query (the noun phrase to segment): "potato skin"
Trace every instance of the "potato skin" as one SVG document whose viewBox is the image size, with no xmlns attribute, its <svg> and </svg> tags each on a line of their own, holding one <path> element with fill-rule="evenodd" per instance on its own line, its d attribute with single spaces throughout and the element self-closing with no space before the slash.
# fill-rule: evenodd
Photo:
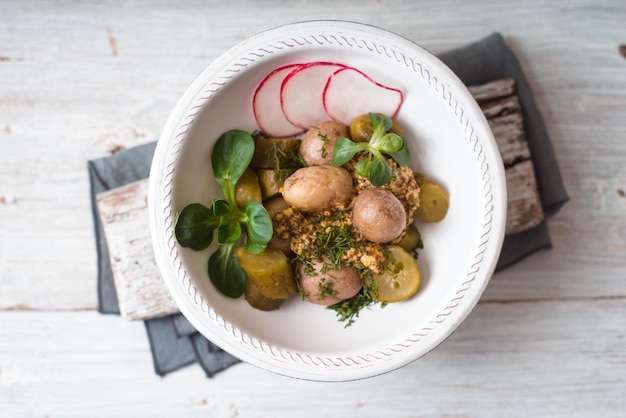
<svg viewBox="0 0 626 418">
<path fill-rule="evenodd" d="M 352 193 L 353 182 L 352 177 L 345 168 L 324 165 L 320 166 L 312 166 L 299 169 L 285 180 L 283 191 L 283 196 L 286 202 L 292 207 L 298 210 L 306 212 L 315 212 L 325 210 L 330 208 L 337 204 L 346 202 L 350 197 Z"/>
<path fill-rule="evenodd" d="M 330 165 L 332 160 L 334 145 L 338 137 L 348 137 L 348 126 L 335 121 L 324 121 L 310 128 L 305 135 L 300 146 L 299 153 L 306 162 L 308 166 L 321 165 Z"/>
<path fill-rule="evenodd" d="M 277 196 L 270 199 L 264 203 L 264 205 L 270 216 L 273 219 L 275 215 L 283 210 L 288 208 L 289 206 L 285 201 L 282 196 Z M 274 234 L 270 240 L 267 245 L 268 248 L 273 248 L 278 249 L 285 253 L 289 257 L 293 256 L 293 252 L 291 248 L 291 239 L 284 239 Z"/>
<path fill-rule="evenodd" d="M 407 219 L 407 215 L 401 202 L 395 197 L 391 191 L 380 188 L 363 190 L 356 198 L 354 202 L 353 213 L 353 222 L 358 231 L 367 239 L 376 243 L 385 243 L 390 242 L 401 236 L 406 227 Z"/>
<path fill-rule="evenodd" d="M 335 271 L 331 266 L 322 273 L 324 265 L 328 263 L 324 260 L 320 260 L 312 263 L 313 267 L 311 274 L 307 273 L 305 264 L 301 263 L 299 266 L 299 282 L 304 300 L 316 304 L 328 306 L 338 303 L 343 300 L 348 299 L 358 294 L 363 285 L 362 280 L 356 271 L 350 266 Z"/>
</svg>

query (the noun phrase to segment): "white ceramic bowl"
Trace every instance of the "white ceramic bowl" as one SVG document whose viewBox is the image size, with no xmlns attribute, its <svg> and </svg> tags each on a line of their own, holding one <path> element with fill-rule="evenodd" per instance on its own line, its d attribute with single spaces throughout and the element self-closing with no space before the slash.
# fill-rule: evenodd
<svg viewBox="0 0 626 418">
<path fill-rule="evenodd" d="M 164 280 L 181 311 L 202 334 L 228 352 L 249 363 L 283 375 L 319 381 L 342 381 L 374 376 L 403 366 L 432 350 L 454 331 L 474 307 L 493 273 L 503 240 L 506 209 L 506 184 L 500 155 L 486 120 L 468 91 L 452 72 L 431 54 L 408 40 L 387 31 L 367 25 L 337 21 L 313 21 L 282 26 L 251 37 L 224 53 L 203 71 L 187 90 L 169 117 L 158 143 L 150 175 L 149 206 L 151 229 L 156 258 Z M 252 110 L 252 93 L 267 72 L 285 64 L 317 60 L 340 62 L 358 68 L 380 82 L 403 90 L 406 96 L 396 119 L 405 127 L 412 157 L 411 166 L 436 178 L 450 193 L 450 210 L 441 223 L 418 225 L 425 244 L 418 261 L 422 274 L 422 284 L 418 294 L 405 302 L 364 310 L 354 325 L 348 328 L 338 321 L 334 312 L 292 297 L 278 311 L 262 312 L 251 308 L 243 298 L 232 300 L 216 292 L 207 275 L 207 259 L 213 249 L 197 252 L 179 247 L 173 234 L 175 214 L 189 203 L 198 202 L 208 205 L 221 194 L 212 174 L 210 156 L 213 144 L 222 132 L 235 128 L 251 131 L 257 129 Z"/>
</svg>

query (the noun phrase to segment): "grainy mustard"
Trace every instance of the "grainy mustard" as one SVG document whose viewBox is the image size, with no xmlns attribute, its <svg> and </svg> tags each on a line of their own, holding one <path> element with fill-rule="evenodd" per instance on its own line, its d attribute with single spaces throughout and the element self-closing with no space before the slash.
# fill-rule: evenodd
<svg viewBox="0 0 626 418">
<path fill-rule="evenodd" d="M 376 274 L 381 272 L 386 256 L 384 245 L 374 243 L 364 238 L 352 224 L 352 211 L 354 200 L 361 191 L 375 187 L 368 178 L 360 175 L 356 172 L 357 159 L 354 159 L 343 166 L 351 175 L 353 179 L 353 188 L 351 198 L 345 203 L 336 205 L 329 210 L 313 213 L 300 212 L 290 207 L 278 213 L 273 217 L 274 231 L 280 238 L 291 239 L 291 247 L 295 254 L 313 260 L 325 244 L 322 241 L 335 231 L 349 231 L 351 237 L 350 246 L 341 252 L 341 261 L 369 271 Z M 406 226 L 413 224 L 415 212 L 419 206 L 419 187 L 414 177 L 413 171 L 409 167 L 399 166 L 392 158 L 386 158 L 393 174 L 392 180 L 382 187 L 392 192 L 402 204 L 405 210 L 407 218 Z M 394 244 L 400 241 L 406 232 L 406 228 L 402 235 L 390 244 Z"/>
</svg>

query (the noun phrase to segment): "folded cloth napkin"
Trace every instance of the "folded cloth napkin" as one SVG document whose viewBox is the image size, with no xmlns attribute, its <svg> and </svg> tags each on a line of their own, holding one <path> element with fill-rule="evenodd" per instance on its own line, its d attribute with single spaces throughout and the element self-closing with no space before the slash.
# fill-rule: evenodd
<svg viewBox="0 0 626 418">
<path fill-rule="evenodd" d="M 476 85 L 511 76 L 516 80 L 517 92 L 523 111 L 527 140 L 532 156 L 538 187 L 546 218 L 556 213 L 568 199 L 561 177 L 550 139 L 534 100 L 532 92 L 516 57 L 508 47 L 500 34 L 495 33 L 479 41 L 458 49 L 443 53 L 438 57 L 451 68 L 466 85 Z M 99 309 L 101 313 L 120 314 L 105 237 L 96 204 L 96 194 L 148 177 L 155 146 L 155 142 L 135 147 L 110 156 L 88 162 L 98 261 L 98 276 L 97 281 Z M 236 358 L 223 351 L 198 333 L 181 314 L 169 316 L 145 321 L 156 373 L 163 375 L 195 362 L 199 363 L 209 377 L 239 362 Z M 534 228 L 505 238 L 497 269 L 507 267 L 538 250 L 551 247 L 549 232 L 545 221 Z"/>
<path fill-rule="evenodd" d="M 113 155 L 87 162 L 90 179 L 92 207 L 94 220 L 98 265 L 98 278 L 97 283 L 99 312 L 116 314 L 120 313 L 107 246 L 102 224 L 97 207 L 96 197 L 99 193 L 125 185 L 134 181 L 144 179 L 148 177 L 156 142 L 152 142 Z M 163 375 L 198 361 L 206 374 L 210 376 L 240 361 L 224 352 L 199 334 L 181 314 L 165 317 L 152 319 L 144 321 L 152 353 L 155 371 L 158 375 Z"/>
<path fill-rule="evenodd" d="M 466 85 L 478 85 L 510 76 L 516 80 L 517 91 L 524 117 L 524 126 L 534 168 L 545 217 L 547 218 L 555 214 L 569 199 L 564 187 L 552 145 L 542 117 L 537 107 L 529 84 L 516 57 L 506 44 L 499 32 L 461 48 L 442 53 L 439 57 Z M 541 224 L 532 229 L 505 237 L 501 254 L 496 269 L 501 269 L 518 261 L 537 250 L 551 247 L 551 241 L 545 219 Z"/>
</svg>

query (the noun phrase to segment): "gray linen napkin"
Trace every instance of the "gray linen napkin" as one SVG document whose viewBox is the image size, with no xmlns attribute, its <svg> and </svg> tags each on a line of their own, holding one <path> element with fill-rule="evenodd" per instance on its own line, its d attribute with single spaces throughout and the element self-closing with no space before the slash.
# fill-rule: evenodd
<svg viewBox="0 0 626 418">
<path fill-rule="evenodd" d="M 508 47 L 500 34 L 495 33 L 479 41 L 458 49 L 441 54 L 439 58 L 451 68 L 466 85 L 481 84 L 505 77 L 515 77 L 519 97 L 523 110 L 528 143 L 531 150 L 538 186 L 546 217 L 552 216 L 568 201 L 550 139 L 533 97 L 532 92 L 516 57 Z M 155 146 L 154 142 L 135 147 L 110 156 L 88 162 L 98 262 L 98 273 L 97 282 L 99 309 L 101 313 L 120 314 L 105 238 L 96 204 L 96 195 L 101 192 L 122 186 L 148 177 Z M 198 333 L 181 314 L 161 318 L 146 320 L 145 324 L 153 357 L 154 367 L 157 374 L 164 375 L 197 361 L 209 377 L 239 362 L 236 358 L 225 352 Z M 538 250 L 552 247 L 547 225 L 545 221 L 538 226 L 527 231 L 505 237 L 497 269 L 505 268 Z"/>
<path fill-rule="evenodd" d="M 151 142 L 113 155 L 87 162 L 90 179 L 92 208 L 94 220 L 98 265 L 98 278 L 97 283 L 99 312 L 115 314 L 120 313 L 106 241 L 96 204 L 96 194 L 122 186 L 148 177 L 153 154 L 157 143 Z M 158 375 L 163 375 L 198 361 L 205 372 L 209 377 L 239 361 L 223 351 L 199 334 L 181 314 L 160 318 L 152 319 L 144 321 L 152 353 L 155 371 Z"/>
<path fill-rule="evenodd" d="M 529 84 L 516 57 L 506 44 L 499 32 L 461 48 L 442 53 L 439 57 L 466 85 L 476 85 L 511 76 L 516 80 L 517 92 L 522 108 L 527 141 L 530 149 L 539 191 L 546 219 L 556 213 L 569 199 L 564 187 L 552 145 L 542 117 L 537 107 Z M 497 270 L 511 265 L 537 250 L 552 247 L 547 225 L 545 220 L 536 227 L 520 233 L 506 236 L 497 266 Z"/>
</svg>

